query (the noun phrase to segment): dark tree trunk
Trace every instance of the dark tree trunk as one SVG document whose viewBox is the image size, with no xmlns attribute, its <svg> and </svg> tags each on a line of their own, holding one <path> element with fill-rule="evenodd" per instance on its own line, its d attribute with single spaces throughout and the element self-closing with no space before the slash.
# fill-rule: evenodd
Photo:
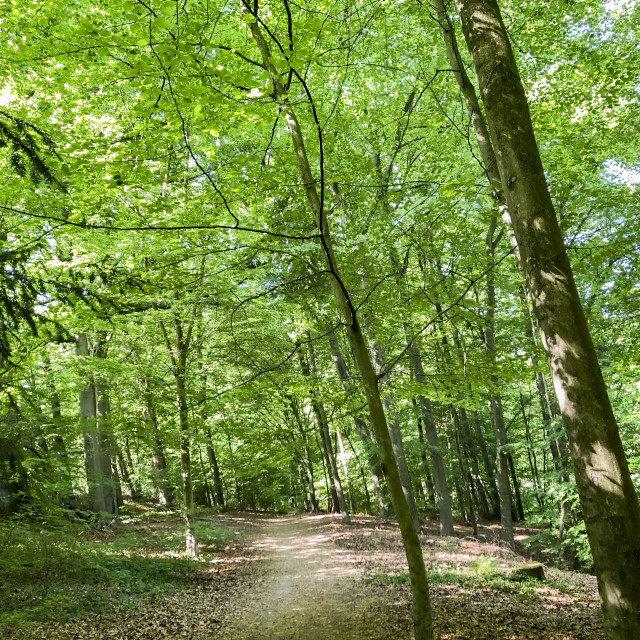
<svg viewBox="0 0 640 640">
<path fill-rule="evenodd" d="M 242 3 L 243 11 L 252 15 L 248 27 L 260 53 L 263 67 L 269 75 L 274 99 L 288 126 L 304 192 L 319 234 L 319 241 L 329 276 L 329 283 L 337 305 L 340 311 L 361 376 L 371 420 L 383 469 L 400 529 L 407 559 L 411 584 L 413 605 L 412 614 L 415 640 L 434 640 L 433 627 L 428 580 L 420 541 L 408 502 L 405 496 L 383 407 L 377 377 L 356 308 L 342 278 L 333 248 L 324 203 L 324 182 L 319 195 L 306 151 L 302 129 L 292 106 L 289 102 L 278 72 L 271 61 L 272 55 L 258 22 L 249 5 Z M 318 133 L 321 128 L 318 122 Z"/>
</svg>

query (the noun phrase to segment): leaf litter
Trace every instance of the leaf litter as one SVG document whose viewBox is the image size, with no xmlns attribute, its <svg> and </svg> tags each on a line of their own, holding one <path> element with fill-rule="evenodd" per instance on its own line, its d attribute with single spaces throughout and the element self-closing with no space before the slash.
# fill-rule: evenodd
<svg viewBox="0 0 640 640">
<path fill-rule="evenodd" d="M 217 528 L 228 530 L 230 543 L 208 554 L 179 591 L 144 597 L 131 609 L 117 609 L 68 622 L 35 626 L 27 636 L 15 636 L 17 640 L 164 640 L 261 640 L 318 640 L 336 637 L 355 639 L 380 640 L 412 637 L 411 596 L 401 538 L 394 522 L 373 517 L 355 516 L 351 525 L 342 525 L 338 517 L 327 514 L 278 516 L 244 513 L 240 514 L 212 514 L 205 517 Z M 497 545 L 489 531 L 484 542 L 471 539 L 467 528 L 456 526 L 456 537 L 434 536 L 435 524 L 427 521 L 421 537 L 430 580 L 435 635 L 438 640 L 604 640 L 595 577 L 545 566 L 546 581 L 514 581 L 511 571 L 529 559 Z"/>
</svg>

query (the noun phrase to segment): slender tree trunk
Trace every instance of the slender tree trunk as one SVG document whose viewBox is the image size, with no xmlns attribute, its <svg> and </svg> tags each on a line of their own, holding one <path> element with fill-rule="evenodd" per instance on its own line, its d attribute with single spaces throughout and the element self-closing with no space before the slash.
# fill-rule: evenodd
<svg viewBox="0 0 640 640">
<path fill-rule="evenodd" d="M 128 489 L 129 500 L 134 501 L 137 497 L 136 491 L 132 480 L 130 468 L 128 467 L 123 455 L 122 451 L 119 449 L 117 453 L 117 461 L 120 471 L 122 478 Z"/>
<path fill-rule="evenodd" d="M 111 462 L 107 448 L 108 442 L 101 431 L 104 426 L 104 416 L 98 414 L 98 401 L 95 384 L 91 378 L 80 394 L 80 417 L 83 437 L 85 466 L 86 470 L 90 507 L 93 512 L 114 515 L 118 513 L 118 506 L 112 481 L 112 473 Z M 77 338 L 77 352 L 80 357 L 87 358 L 91 355 L 87 333 L 80 333 Z M 104 412 L 104 405 L 100 408 Z"/>
<path fill-rule="evenodd" d="M 394 396 L 387 371 L 387 361 L 384 349 L 366 322 L 365 327 L 367 331 L 368 343 L 371 354 L 376 375 L 386 390 L 382 398 L 382 405 L 387 417 L 386 421 L 403 490 L 417 532 L 420 532 L 420 522 L 404 448 L 403 440 L 398 415 L 396 411 Z"/>
<path fill-rule="evenodd" d="M 224 499 L 222 487 L 222 483 L 216 454 L 213 445 L 212 437 L 210 429 L 206 428 L 206 451 L 213 483 L 213 498 L 215 506 L 221 507 L 224 506 Z"/>
<path fill-rule="evenodd" d="M 186 389 L 183 375 L 179 374 L 176 378 L 176 397 L 178 408 L 180 428 L 180 453 L 181 463 L 184 517 L 186 526 L 185 535 L 186 550 L 187 554 L 196 559 L 198 558 L 198 546 L 194 529 L 193 514 L 194 506 L 190 446 L 190 430 Z"/>
<path fill-rule="evenodd" d="M 454 406 L 450 403 L 449 408 L 453 430 L 457 458 L 461 475 L 462 488 L 467 506 L 468 520 L 468 524 L 472 527 L 474 538 L 478 537 L 477 521 L 475 516 L 475 512 L 471 492 L 468 481 L 469 473 L 467 467 L 464 462 L 460 444 L 460 432 L 458 415 Z"/>
<path fill-rule="evenodd" d="M 507 437 L 502 408 L 501 396 L 497 394 L 490 394 L 488 402 L 490 414 L 496 437 L 497 454 L 496 458 L 498 491 L 500 504 L 501 540 L 511 548 L 514 548 L 514 542 L 511 493 L 509 474 L 508 458 L 506 449 L 507 445 Z"/>
<path fill-rule="evenodd" d="M 524 521 L 525 519 L 524 511 L 521 496 L 520 483 L 518 479 L 512 454 L 510 452 L 507 457 L 513 490 L 514 490 L 515 503 L 517 510 L 517 517 L 519 521 Z"/>
<path fill-rule="evenodd" d="M 388 510 L 387 504 L 388 498 L 386 487 L 383 482 L 383 476 L 377 452 L 374 445 L 371 440 L 368 428 L 362 419 L 358 416 L 354 416 L 354 424 L 364 450 L 367 460 L 376 498 L 379 506 L 379 513 L 380 517 L 386 517 Z M 329 340 L 332 356 L 342 388 L 346 391 L 350 390 L 351 384 L 350 378 L 335 335 L 332 331 L 329 336 Z"/>
<path fill-rule="evenodd" d="M 424 430 L 422 427 L 422 416 L 418 407 L 418 402 L 415 396 L 410 400 L 413 407 L 413 412 L 416 419 L 416 426 L 418 430 L 418 440 L 420 443 L 420 461 L 422 464 L 422 473 L 424 480 L 420 483 L 424 500 L 424 508 L 428 509 L 436 505 L 436 496 L 435 489 L 433 485 L 433 479 L 427 458 L 427 444 L 424 437 Z"/>
<path fill-rule="evenodd" d="M 201 470 L 203 477 L 205 492 L 206 499 L 208 508 L 212 507 L 214 503 L 207 478 L 207 475 L 202 454 L 201 448 L 198 444 L 198 451 Z"/>
<path fill-rule="evenodd" d="M 317 399 L 317 392 L 312 389 L 312 404 L 318 423 L 324 448 L 326 454 L 332 491 L 336 496 L 343 523 L 350 524 L 350 518 L 344 495 L 332 444 L 325 408 L 323 403 Z M 305 368 L 307 364 L 302 357 L 301 361 L 303 368 L 303 375 L 308 375 L 315 381 L 317 378 L 317 373 L 315 357 L 315 351 L 309 333 L 307 333 L 308 343 L 308 354 L 309 358 L 308 369 Z"/>
<path fill-rule="evenodd" d="M 540 479 L 538 469 L 537 460 L 531 437 L 529 423 L 529 418 L 526 412 L 524 399 L 521 389 L 519 394 L 521 410 L 523 418 L 523 422 L 525 427 L 525 436 L 527 444 L 527 455 L 532 479 L 534 487 L 536 500 L 541 510 L 544 508 L 544 501 L 540 487 Z"/>
<path fill-rule="evenodd" d="M 243 497 L 240 488 L 235 462 L 235 458 L 232 447 L 230 433 L 226 432 L 227 445 L 233 478 L 234 482 L 235 498 L 236 503 L 239 510 L 243 511 L 244 509 Z M 227 495 L 227 504 L 229 500 Z"/>
<path fill-rule="evenodd" d="M 475 435 L 480 451 L 485 471 L 489 484 L 489 494 L 491 502 L 493 517 L 498 518 L 500 513 L 500 509 L 499 496 L 494 474 L 494 467 L 489 457 L 484 435 L 477 411 L 473 410 L 470 413 Z"/>
<path fill-rule="evenodd" d="M 353 489 L 350 482 L 345 451 L 340 431 L 337 427 L 335 433 L 339 456 L 347 488 L 347 492 L 349 496 L 349 508 L 352 514 L 356 511 L 356 507 L 353 495 Z"/>
<path fill-rule="evenodd" d="M 348 434 L 345 434 L 350 448 L 356 460 L 360 473 L 363 485 L 363 488 L 365 496 L 365 501 L 366 505 L 365 510 L 366 513 L 372 513 L 371 506 L 371 500 L 369 490 L 367 484 L 363 466 L 356 450 Z"/>
<path fill-rule="evenodd" d="M 423 395 L 419 395 L 418 400 L 428 443 L 439 512 L 440 526 L 440 535 L 452 536 L 454 532 L 453 527 L 453 518 L 451 508 L 451 501 L 441 449 L 430 399 Z M 417 382 L 426 386 L 427 380 L 419 350 L 407 325 L 405 325 L 405 333 L 409 344 L 408 352 L 413 373 Z"/>
<path fill-rule="evenodd" d="M 422 484 L 424 497 L 424 503 L 426 508 L 432 508 L 436 503 L 435 489 L 427 457 L 427 445 L 425 439 L 422 418 L 419 412 L 417 399 L 413 396 L 412 403 L 416 420 L 420 446 L 420 455 L 424 480 Z"/>
<path fill-rule="evenodd" d="M 70 464 L 68 452 L 63 437 L 58 433 L 54 433 L 50 435 L 51 441 L 51 448 L 57 460 L 57 481 L 60 487 L 57 491 L 59 496 L 64 497 L 71 495 L 73 489 L 70 477 Z M 57 432 L 62 425 L 62 412 L 60 398 L 53 380 L 49 379 L 47 383 L 49 393 L 52 419 Z M 47 375 L 51 375 L 51 362 L 46 348 L 43 352 L 43 357 L 44 369 Z"/>
<path fill-rule="evenodd" d="M 303 504 L 305 512 L 310 512 L 311 510 L 310 504 L 308 496 L 307 486 L 305 476 L 304 464 L 302 460 L 302 457 L 299 452 L 296 455 L 297 461 L 297 465 L 299 480 L 300 485 L 303 498 Z"/>
<path fill-rule="evenodd" d="M 399 475 L 378 386 L 378 381 L 365 340 L 355 306 L 340 274 L 332 245 L 324 204 L 324 183 L 319 184 L 322 191 L 318 194 L 305 148 L 303 134 L 294 110 L 289 103 L 277 71 L 270 60 L 271 53 L 263 35 L 256 15 L 251 15 L 256 21 L 249 24 L 249 28 L 261 54 L 263 66 L 270 75 L 274 98 L 288 125 L 303 187 L 318 230 L 319 240 L 329 274 L 329 282 L 337 304 L 343 317 L 352 349 L 360 372 L 383 469 L 400 528 L 409 568 L 413 600 L 414 640 L 433 640 L 433 629 L 428 580 L 421 545 Z M 243 11 L 252 12 L 248 5 L 242 3 Z"/>
<path fill-rule="evenodd" d="M 183 517 L 185 522 L 185 541 L 186 551 L 193 559 L 198 559 L 198 545 L 195 533 L 193 515 L 194 508 L 190 445 L 190 434 L 191 428 L 189 423 L 188 404 L 186 385 L 186 375 L 187 355 L 191 339 L 193 321 L 185 334 L 182 321 L 176 316 L 174 320 L 175 340 L 175 349 L 171 344 L 168 333 L 162 320 L 158 324 L 166 346 L 176 386 L 176 400 L 180 429 L 180 449 L 182 488 L 183 499 L 182 504 Z"/>
<path fill-rule="evenodd" d="M 133 500 L 138 499 L 142 494 L 139 482 L 138 475 L 135 471 L 135 467 L 133 463 L 129 439 L 129 435 L 125 435 L 124 440 L 124 453 L 132 488 L 133 488 Z"/>
<path fill-rule="evenodd" d="M 480 473 L 475 442 L 469 428 L 469 422 L 465 408 L 460 406 L 459 412 L 461 435 L 463 449 L 467 454 L 469 462 L 472 484 L 474 485 L 479 507 L 480 515 L 483 519 L 488 520 L 491 515 L 485 485 Z"/>
<path fill-rule="evenodd" d="M 144 395 L 143 419 L 152 444 L 152 456 L 153 480 L 156 488 L 158 503 L 161 505 L 171 506 L 173 503 L 173 491 L 169 484 L 167 476 L 167 466 L 164 448 L 149 382 L 148 378 L 145 378 L 144 385 L 145 390 Z"/>
<path fill-rule="evenodd" d="M 640 591 L 637 580 L 640 573 L 640 509 L 615 420 L 552 203 L 533 130 L 527 101 L 508 36 L 496 0 L 456 0 L 463 30 L 476 72 L 493 142 L 522 266 L 547 357 L 569 442 L 578 489 L 598 580 L 606 632 L 611 640 L 634 640 L 640 627 Z"/>
</svg>

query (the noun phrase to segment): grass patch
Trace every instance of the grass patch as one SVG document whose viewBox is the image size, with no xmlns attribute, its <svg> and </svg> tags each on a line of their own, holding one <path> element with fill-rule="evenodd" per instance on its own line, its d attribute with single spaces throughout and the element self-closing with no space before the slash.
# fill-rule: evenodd
<svg viewBox="0 0 640 640">
<path fill-rule="evenodd" d="M 520 600 L 535 599 L 540 598 L 540 588 L 553 588 L 565 594 L 568 590 L 568 585 L 566 581 L 547 580 L 538 580 L 519 575 L 509 573 L 499 568 L 497 559 L 491 556 L 481 556 L 478 560 L 471 563 L 471 570 L 462 567 L 454 569 L 450 568 L 440 570 L 432 568 L 427 570 L 428 579 L 430 584 L 446 584 L 460 587 L 480 590 L 485 589 L 496 591 L 513 597 Z M 410 580 L 409 574 L 405 572 L 390 574 L 379 572 L 368 577 L 369 581 L 387 585 L 396 585 L 409 584 Z"/>
<path fill-rule="evenodd" d="M 149 522 L 147 518 L 131 518 L 124 524 L 115 524 L 104 531 L 96 530 L 81 521 L 70 522 L 61 518 L 31 523 L 0 521 L 0 637 L 29 637 L 28 630 L 33 626 L 66 621 L 108 611 L 138 608 L 153 595 L 187 590 L 194 577 L 207 571 L 212 555 L 234 539 L 233 532 L 215 527 L 211 522 L 204 520 L 196 523 L 203 561 L 197 563 L 184 555 L 184 531 L 182 521 L 175 517 L 158 522 Z"/>
</svg>

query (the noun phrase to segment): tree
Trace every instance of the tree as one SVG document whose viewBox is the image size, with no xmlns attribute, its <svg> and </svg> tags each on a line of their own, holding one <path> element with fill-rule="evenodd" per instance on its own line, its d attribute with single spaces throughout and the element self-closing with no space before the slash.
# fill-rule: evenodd
<svg viewBox="0 0 640 640">
<path fill-rule="evenodd" d="M 533 130 L 528 106 L 507 32 L 496 0 L 456 0 L 467 45 L 473 61 L 492 139 L 496 150 L 498 166 L 525 277 L 540 330 L 570 446 L 576 479 L 597 574 L 607 632 L 612 640 L 632 640 L 640 626 L 640 592 L 637 588 L 637 576 L 640 572 L 640 509 L 616 423 L 553 206 Z"/>
</svg>

